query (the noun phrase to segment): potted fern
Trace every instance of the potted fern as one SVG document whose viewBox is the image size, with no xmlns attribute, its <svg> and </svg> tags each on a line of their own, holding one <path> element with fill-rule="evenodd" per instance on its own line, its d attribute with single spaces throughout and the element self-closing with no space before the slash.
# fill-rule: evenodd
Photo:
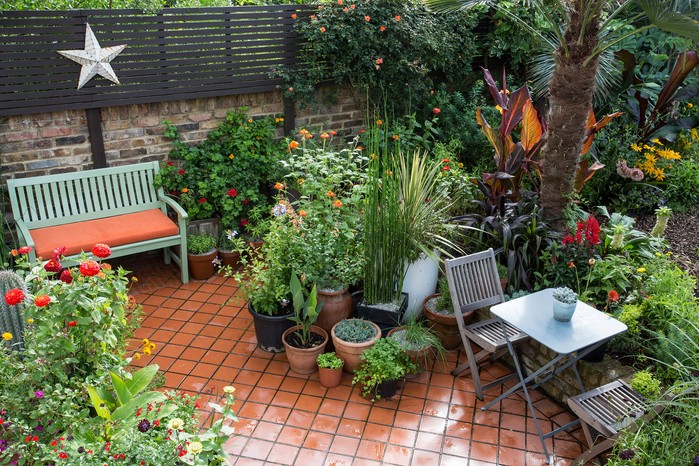
<svg viewBox="0 0 699 466">
<path fill-rule="evenodd" d="M 187 245 L 188 261 L 190 270 L 190 274 L 194 279 L 205 280 L 214 275 L 214 264 L 217 253 L 217 242 L 215 237 L 209 233 L 202 232 L 187 236 Z"/>
</svg>

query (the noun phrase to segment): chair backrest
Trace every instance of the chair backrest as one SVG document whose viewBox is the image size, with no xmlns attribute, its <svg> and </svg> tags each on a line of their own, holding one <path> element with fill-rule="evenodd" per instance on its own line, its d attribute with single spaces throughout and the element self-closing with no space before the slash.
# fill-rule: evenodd
<svg viewBox="0 0 699 466">
<path fill-rule="evenodd" d="M 156 188 L 154 182 L 159 169 L 158 162 L 143 163 L 60 174 L 8 180 L 8 187 L 13 215 L 24 220 L 28 228 L 38 228 L 106 217 L 163 207 L 158 197 L 162 192 L 162 188 Z"/>
<path fill-rule="evenodd" d="M 445 260 L 446 274 L 455 314 L 461 314 L 484 307 L 504 302 L 504 296 L 498 275 L 495 257 L 493 249 L 489 248 L 489 250 L 457 258 Z"/>
</svg>

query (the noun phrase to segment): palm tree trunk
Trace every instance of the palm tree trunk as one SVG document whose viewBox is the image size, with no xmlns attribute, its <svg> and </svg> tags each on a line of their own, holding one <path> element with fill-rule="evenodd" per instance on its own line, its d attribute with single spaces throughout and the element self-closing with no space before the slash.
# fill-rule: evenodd
<svg viewBox="0 0 699 466">
<path fill-rule="evenodd" d="M 562 213 L 573 187 L 573 182 L 586 129 L 586 119 L 591 108 L 598 62 L 596 58 L 586 63 L 598 42 L 599 22 L 599 13 L 605 0 L 572 0 L 564 38 L 566 45 L 559 45 L 556 54 L 556 65 L 549 86 L 548 139 L 542 151 L 543 167 L 541 197 L 544 219 L 556 230 L 561 231 L 565 229 Z"/>
</svg>

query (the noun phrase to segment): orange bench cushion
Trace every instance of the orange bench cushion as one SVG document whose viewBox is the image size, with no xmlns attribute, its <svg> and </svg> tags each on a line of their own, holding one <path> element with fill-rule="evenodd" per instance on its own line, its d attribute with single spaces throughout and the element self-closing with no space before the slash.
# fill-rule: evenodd
<svg viewBox="0 0 699 466">
<path fill-rule="evenodd" d="M 102 243 L 112 246 L 131 244 L 147 240 L 177 235 L 179 231 L 178 226 L 159 209 L 153 209 L 145 211 L 105 218 L 30 230 L 31 235 L 34 240 L 37 257 L 41 257 L 45 260 L 49 259 L 54 249 L 59 246 L 67 246 L 66 256 L 77 254 L 83 251 L 89 252 L 96 243 Z"/>
</svg>

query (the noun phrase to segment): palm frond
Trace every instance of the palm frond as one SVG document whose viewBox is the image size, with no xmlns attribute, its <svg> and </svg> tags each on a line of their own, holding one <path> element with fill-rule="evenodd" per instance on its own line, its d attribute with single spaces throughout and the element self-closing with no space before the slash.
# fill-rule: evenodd
<svg viewBox="0 0 699 466">
<path fill-rule="evenodd" d="M 651 24 L 660 29 L 694 40 L 699 40 L 699 22 L 682 13 L 696 13 L 696 7 L 692 7 L 691 3 L 685 1 L 673 0 L 636 0 L 637 4 L 644 12 Z"/>
<path fill-rule="evenodd" d="M 490 0 L 424 0 L 424 2 L 428 7 L 434 11 L 439 12 L 455 11 L 459 10 L 463 11 L 468 10 L 477 6 L 486 5 L 492 6 L 493 2 Z"/>
</svg>

